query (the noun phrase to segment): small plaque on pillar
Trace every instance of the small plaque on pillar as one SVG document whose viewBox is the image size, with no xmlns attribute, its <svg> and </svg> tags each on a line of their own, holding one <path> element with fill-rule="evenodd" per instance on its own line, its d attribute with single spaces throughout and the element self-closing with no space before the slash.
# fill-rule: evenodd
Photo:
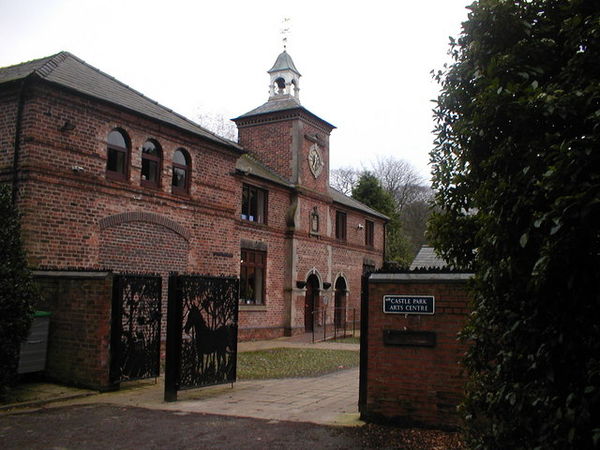
<svg viewBox="0 0 600 450">
<path fill-rule="evenodd" d="M 392 330 L 383 330 L 383 341 L 385 346 L 399 346 L 422 347 L 435 347 L 436 343 L 436 333 L 428 331 L 414 331 Z"/>
</svg>

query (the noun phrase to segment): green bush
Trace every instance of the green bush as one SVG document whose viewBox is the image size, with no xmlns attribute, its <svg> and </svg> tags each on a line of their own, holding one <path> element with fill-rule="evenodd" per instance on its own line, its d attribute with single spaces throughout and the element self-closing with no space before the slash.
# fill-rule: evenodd
<svg viewBox="0 0 600 450">
<path fill-rule="evenodd" d="M 451 264 L 475 271 L 473 316 L 463 334 L 472 344 L 465 361 L 470 377 L 464 408 L 466 442 L 473 448 L 524 448 L 579 449 L 600 447 L 600 169 L 600 2 L 578 0 L 481 0 L 473 4 L 459 40 L 450 42 L 454 64 L 436 76 L 443 86 L 436 106 L 437 138 L 432 157 L 438 212 L 434 213 L 431 230 L 435 247 Z"/>
<path fill-rule="evenodd" d="M 20 344 L 27 336 L 32 320 L 32 306 L 36 296 L 36 291 L 33 285 L 31 274 L 27 267 L 20 236 L 19 217 L 12 204 L 10 185 L 0 185 L 0 362 L 0 397 L 2 397 L 13 380 L 16 374 Z"/>
</svg>

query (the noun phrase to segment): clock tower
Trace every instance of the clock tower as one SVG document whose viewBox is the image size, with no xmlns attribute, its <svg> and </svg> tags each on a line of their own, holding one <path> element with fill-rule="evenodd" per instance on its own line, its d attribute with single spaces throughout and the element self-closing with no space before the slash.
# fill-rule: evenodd
<svg viewBox="0 0 600 450">
<path fill-rule="evenodd" d="M 244 148 L 250 151 L 255 158 L 297 187 L 321 195 L 328 196 L 329 178 L 329 135 L 335 127 L 317 116 L 301 105 L 299 96 L 301 75 L 289 54 L 284 50 L 277 58 L 273 66 L 267 72 L 270 78 L 268 102 L 234 119 L 238 128 L 239 142 Z"/>
</svg>

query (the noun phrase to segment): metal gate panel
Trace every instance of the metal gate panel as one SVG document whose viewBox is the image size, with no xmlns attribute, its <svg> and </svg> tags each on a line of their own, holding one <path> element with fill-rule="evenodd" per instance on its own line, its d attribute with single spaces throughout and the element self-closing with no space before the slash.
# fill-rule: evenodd
<svg viewBox="0 0 600 450">
<path fill-rule="evenodd" d="M 172 275 L 169 279 L 169 299 L 167 325 L 167 355 L 165 375 L 165 400 L 169 401 L 176 400 L 176 394 L 179 390 L 224 383 L 233 383 L 236 377 L 239 286 L 239 279 L 232 277 L 220 277 L 195 275 L 183 276 Z"/>
<path fill-rule="evenodd" d="M 111 382 L 115 383 L 132 380 L 158 377 L 160 368 L 161 307 L 161 299 L 162 281 L 160 276 L 154 275 L 116 275 L 114 279 L 111 340 L 111 369 L 110 374 Z"/>
</svg>

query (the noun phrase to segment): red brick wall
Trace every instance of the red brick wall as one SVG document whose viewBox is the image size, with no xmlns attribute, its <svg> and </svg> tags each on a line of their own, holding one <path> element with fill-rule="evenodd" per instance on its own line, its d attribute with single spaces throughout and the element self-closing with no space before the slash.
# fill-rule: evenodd
<svg viewBox="0 0 600 450">
<path fill-rule="evenodd" d="M 231 237 L 234 230 L 239 181 L 233 175 L 237 154 L 190 134 L 70 93 L 38 85 L 30 92 L 24 109 L 21 164 L 23 168 L 18 208 L 23 215 L 22 226 L 26 250 L 31 264 L 39 266 L 100 268 L 105 267 L 134 270 L 145 268 L 153 257 L 156 264 L 163 263 L 161 272 L 176 270 L 216 274 L 237 275 L 239 268 L 239 244 Z M 151 214 L 157 220 L 140 222 L 150 230 L 147 239 L 159 239 L 162 250 L 149 259 L 139 248 L 127 256 L 128 264 L 124 267 L 120 262 L 123 256 L 120 248 L 100 248 L 106 243 L 99 223 L 113 216 L 127 213 Z M 131 160 L 129 177 L 125 182 L 115 181 L 106 178 L 106 141 L 108 133 L 115 127 L 125 130 L 131 139 Z M 156 139 L 163 149 L 163 163 L 159 190 L 141 186 L 141 147 L 148 138 Z M 171 194 L 171 162 L 174 151 L 181 147 L 188 151 L 192 160 L 190 196 Z M 171 221 L 187 233 L 187 255 L 181 255 L 181 246 L 165 223 Z M 59 130 L 66 119 L 75 125 L 75 130 L 63 132 Z M 232 257 L 217 256 L 214 252 L 234 254 Z M 72 171 L 73 166 L 83 167 L 83 172 Z M 168 253 L 178 254 L 176 264 Z"/>
<path fill-rule="evenodd" d="M 326 193 L 329 185 L 329 130 L 319 126 L 313 121 L 303 121 L 299 137 L 302 144 L 299 160 L 300 164 L 300 170 L 299 183 L 305 188 L 322 193 Z M 308 157 L 311 147 L 317 143 L 324 165 L 319 176 L 315 178 L 310 170 Z M 308 139 L 307 136 L 314 138 L 317 134 L 319 137 L 318 142 L 312 139 Z"/>
<path fill-rule="evenodd" d="M 327 124 L 302 110 L 296 110 L 279 112 L 237 120 L 239 143 L 245 148 L 256 154 L 259 160 L 287 179 L 307 189 L 327 195 L 329 176 L 329 136 L 332 128 Z M 308 161 L 309 148 L 315 143 L 315 135 L 318 135 L 319 147 L 324 164 L 321 174 L 316 179 L 309 170 Z"/>
<path fill-rule="evenodd" d="M 18 207 L 22 215 L 22 229 L 29 263 L 36 267 L 110 269 L 121 271 L 149 271 L 163 274 L 163 286 L 168 285 L 165 274 L 172 270 L 212 274 L 239 275 L 241 239 L 264 242 L 268 245 L 266 308 L 243 309 L 240 316 L 240 339 L 273 337 L 303 330 L 304 290 L 296 288 L 296 281 L 304 280 L 311 269 L 318 270 L 322 281 L 333 284 L 342 274 L 348 282 L 349 307 L 359 307 L 360 277 L 365 257 L 382 264 L 382 239 L 377 237 L 375 249 L 364 248 L 364 232 L 357 231 L 356 224 L 365 220 L 363 215 L 348 210 L 348 242 L 339 244 L 332 237 L 331 217 L 335 209 L 327 193 L 329 127 L 303 112 L 295 112 L 292 117 L 271 117 L 272 121 L 240 128 L 240 141 L 252 149 L 263 149 L 262 157 L 285 176 L 291 175 L 291 150 L 300 150 L 300 178 L 308 181 L 301 193 L 248 177 L 245 181 L 269 189 L 268 225 L 253 225 L 240 219 L 242 178 L 233 176 L 237 153 L 184 131 L 42 83 L 36 83 L 27 93 L 23 116 Z M 131 141 L 131 159 L 127 181 L 116 181 L 106 178 L 106 140 L 110 131 L 117 127 L 126 131 Z M 10 120 L 2 118 L 0 124 L 0 142 L 8 151 L 0 153 L 0 175 L 10 178 L 16 95 L 14 89 L 3 94 L 1 106 Z M 164 151 L 159 189 L 141 186 L 141 147 L 147 139 L 155 139 Z M 171 193 L 171 162 L 173 153 L 182 146 L 192 158 L 191 188 L 189 197 Z M 304 136 L 318 133 L 322 142 L 321 149 L 326 166 L 317 181 L 308 170 L 306 153 L 312 142 Z M 316 205 L 320 211 L 322 232 L 318 237 L 308 235 L 309 209 Z M 287 217 L 294 194 L 300 197 L 295 230 L 288 230 Z M 67 119 L 76 127 L 70 131 L 59 131 Z M 133 214 L 127 221 L 117 223 L 112 219 Z M 333 309 L 333 291 L 332 287 L 326 294 Z M 384 227 L 377 221 L 376 237 Z M 73 166 L 81 167 L 83 171 L 74 171 Z"/>
<path fill-rule="evenodd" d="M 272 123 L 260 123 L 259 126 L 246 126 L 242 127 L 238 126 L 238 138 L 240 145 L 256 153 L 260 158 L 260 160 L 284 177 L 288 179 L 292 179 L 292 163 L 290 151 L 292 147 L 293 129 L 293 120 L 287 119 L 288 120 Z"/>
<path fill-rule="evenodd" d="M 56 274 L 43 276 L 38 274 L 34 276 L 43 298 L 36 307 L 41 310 L 51 311 L 48 346 L 46 373 L 48 377 L 66 384 L 98 389 L 110 388 L 109 376 L 110 362 L 110 338 L 112 283 L 112 278 L 110 274 L 93 273 L 86 276 L 61 275 Z"/>
<path fill-rule="evenodd" d="M 364 224 L 365 215 L 346 208 L 348 223 L 347 242 L 336 241 L 334 226 L 336 206 L 325 196 L 297 194 L 297 208 L 292 207 L 294 194 L 286 188 L 245 176 L 241 181 L 268 190 L 268 224 L 257 224 L 243 220 L 238 220 L 239 239 L 265 245 L 267 254 L 266 297 L 264 306 L 240 306 L 239 340 L 265 339 L 304 332 L 305 290 L 296 288 L 296 281 L 305 281 L 312 270 L 316 270 L 322 282 L 331 283 L 331 287 L 321 292 L 321 307 L 325 306 L 323 299 L 328 298 L 326 323 L 332 324 L 334 316 L 334 289 L 336 280 L 341 276 L 346 280 L 348 293 L 346 297 L 347 321 L 360 320 L 360 289 L 363 264 L 367 258 L 379 267 L 382 263 L 383 243 L 383 221 L 372 218 L 376 224 L 376 236 L 374 248 L 369 249 L 364 246 L 364 230 L 358 230 L 358 223 Z M 309 234 L 309 216 L 316 205 L 320 216 L 320 230 L 318 235 Z M 286 218 L 290 214 L 295 216 L 295 229 L 288 229 Z"/>
<path fill-rule="evenodd" d="M 0 182 L 10 179 L 10 175 L 9 171 L 12 169 L 14 150 L 14 141 L 17 112 L 18 98 L 18 93 L 16 88 L 0 92 Z"/>
<path fill-rule="evenodd" d="M 469 306 L 470 298 L 465 283 L 452 280 L 457 274 L 446 275 L 446 281 L 432 281 L 430 278 L 443 277 L 443 274 L 429 275 L 410 275 L 421 279 L 419 281 L 402 279 L 403 274 L 393 275 L 396 280 L 386 281 L 375 278 L 387 274 L 374 274 L 369 281 L 368 342 L 367 386 L 366 406 L 361 412 L 365 419 L 393 421 L 408 425 L 416 425 L 438 428 L 454 428 L 458 426 L 457 406 L 462 398 L 465 379 L 459 364 L 467 346 L 457 340 L 457 334 L 462 328 L 470 311 Z M 383 295 L 430 295 L 435 297 L 435 315 L 383 314 Z M 397 346 L 384 345 L 383 333 L 385 329 L 409 331 L 428 331 L 436 333 L 436 347 Z"/>
</svg>

